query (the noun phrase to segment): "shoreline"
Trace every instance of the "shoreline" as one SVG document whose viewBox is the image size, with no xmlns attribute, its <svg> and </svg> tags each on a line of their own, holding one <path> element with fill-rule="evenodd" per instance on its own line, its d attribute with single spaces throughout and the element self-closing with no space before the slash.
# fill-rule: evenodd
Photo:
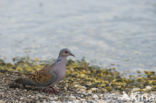
<svg viewBox="0 0 156 103">
<path fill-rule="evenodd" d="M 46 103 L 51 102 L 58 103 L 62 102 L 69 103 L 75 102 L 76 103 L 118 103 L 135 103 L 139 102 L 144 103 L 142 102 L 149 103 L 155 103 L 156 101 L 156 89 L 155 85 L 156 81 L 155 82 L 156 75 L 154 71 L 149 71 L 139 72 L 138 70 L 137 76 L 131 75 L 129 77 L 125 77 L 122 73 L 118 72 L 115 68 L 105 69 L 101 69 L 100 67 L 96 67 L 92 66 L 87 62 L 84 60 L 80 61 L 76 61 L 70 60 L 67 63 L 67 74 L 64 80 L 55 85 L 58 90 L 59 88 L 60 92 L 58 95 L 44 93 L 41 88 L 35 88 L 33 87 L 27 88 L 15 86 L 12 87 L 8 85 L 15 80 L 17 78 L 23 76 L 23 73 L 32 72 L 34 72 L 44 67 L 47 64 L 44 62 L 42 62 L 38 59 L 33 60 L 27 59 L 18 59 L 20 60 L 15 60 L 15 64 L 9 63 L 5 63 L 5 62 L 1 60 L 0 63 L 0 86 L 1 84 L 0 93 L 0 102 L 4 103 L 11 102 L 23 102 L 21 103 L 28 102 L 32 102 L 30 103 L 38 102 L 38 103 L 42 102 Z"/>
<path fill-rule="evenodd" d="M 125 92 L 121 93 L 117 92 L 99 93 L 88 93 L 83 91 L 83 87 L 82 89 L 81 87 L 79 91 L 71 90 L 66 90 L 60 89 L 60 93 L 56 95 L 54 94 L 48 94 L 41 91 L 43 90 L 34 88 L 35 89 L 15 88 L 11 88 L 7 85 L 16 78 L 20 76 L 20 74 L 18 73 L 10 72 L 6 72 L 2 74 L 0 74 L 0 82 L 1 86 L 0 91 L 0 103 L 41 103 L 50 103 L 48 102 L 57 103 L 80 103 L 139 103 L 155 103 L 156 101 L 156 93 L 155 91 L 149 92 L 139 92 L 137 89 L 139 88 L 134 88 L 129 94 Z"/>
</svg>

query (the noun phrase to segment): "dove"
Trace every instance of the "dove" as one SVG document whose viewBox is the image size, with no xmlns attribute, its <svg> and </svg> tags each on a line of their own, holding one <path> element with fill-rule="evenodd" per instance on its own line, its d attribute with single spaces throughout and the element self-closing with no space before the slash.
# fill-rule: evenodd
<svg viewBox="0 0 156 103">
<path fill-rule="evenodd" d="M 53 87 L 53 85 L 61 80 L 65 77 L 66 73 L 66 60 L 68 56 L 74 56 L 73 52 L 72 54 L 71 51 L 67 48 L 63 48 L 65 49 L 61 49 L 58 57 L 56 61 L 52 64 L 48 66 L 46 66 L 42 69 L 38 71 L 34 72 L 36 73 L 27 74 L 26 73 L 25 78 L 19 78 L 15 80 L 15 83 L 22 84 L 23 86 L 30 85 L 28 86 L 42 87 L 46 87 L 44 88 L 48 87 L 52 88 L 52 91 L 50 92 L 57 93 L 59 92 Z M 48 92 L 48 89 L 45 89 L 46 92 Z"/>
</svg>

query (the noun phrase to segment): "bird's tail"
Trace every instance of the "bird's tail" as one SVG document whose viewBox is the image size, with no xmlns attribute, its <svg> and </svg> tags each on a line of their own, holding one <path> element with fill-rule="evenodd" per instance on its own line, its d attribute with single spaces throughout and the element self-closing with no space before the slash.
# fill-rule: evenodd
<svg viewBox="0 0 156 103">
<path fill-rule="evenodd" d="M 27 85 L 35 86 L 35 84 L 30 80 L 26 78 L 19 78 L 17 79 L 11 83 L 9 85 L 10 89 L 11 88 L 21 87 L 22 84 L 24 87 Z"/>
<path fill-rule="evenodd" d="M 14 82 L 18 84 L 29 85 L 33 86 L 34 84 L 32 81 L 26 78 L 19 78 L 14 81 Z"/>
</svg>

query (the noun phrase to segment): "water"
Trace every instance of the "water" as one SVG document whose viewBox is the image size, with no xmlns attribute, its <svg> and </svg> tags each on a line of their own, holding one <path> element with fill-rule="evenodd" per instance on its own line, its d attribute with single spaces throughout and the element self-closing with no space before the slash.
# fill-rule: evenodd
<svg viewBox="0 0 156 103">
<path fill-rule="evenodd" d="M 102 65 L 100 66 L 108 67 L 114 64 L 118 69 L 126 71 L 129 70 L 156 70 L 156 47 L 155 49 L 156 41 L 156 0 L 0 0 L 0 57 L 3 58 L 5 57 L 8 62 L 12 57 L 29 55 L 33 58 L 38 57 L 42 59 L 56 58 L 60 49 L 66 47 L 70 48 L 74 53 L 76 55 L 76 59 L 80 59 L 84 57 L 93 64 Z"/>
</svg>

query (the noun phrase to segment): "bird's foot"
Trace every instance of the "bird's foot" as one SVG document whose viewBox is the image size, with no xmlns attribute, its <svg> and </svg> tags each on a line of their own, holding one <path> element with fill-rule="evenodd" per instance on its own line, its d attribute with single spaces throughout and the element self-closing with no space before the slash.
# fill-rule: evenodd
<svg viewBox="0 0 156 103">
<path fill-rule="evenodd" d="M 50 86 L 51 89 L 47 88 L 43 89 L 44 92 L 51 94 L 58 94 L 60 92 L 54 88 L 55 87 Z"/>
<path fill-rule="evenodd" d="M 52 86 L 50 86 L 50 87 L 55 94 L 58 94 L 59 92 L 57 89 Z"/>
<path fill-rule="evenodd" d="M 53 94 L 54 92 L 54 91 L 46 88 L 42 90 L 44 91 L 44 92 L 49 94 Z"/>
</svg>

